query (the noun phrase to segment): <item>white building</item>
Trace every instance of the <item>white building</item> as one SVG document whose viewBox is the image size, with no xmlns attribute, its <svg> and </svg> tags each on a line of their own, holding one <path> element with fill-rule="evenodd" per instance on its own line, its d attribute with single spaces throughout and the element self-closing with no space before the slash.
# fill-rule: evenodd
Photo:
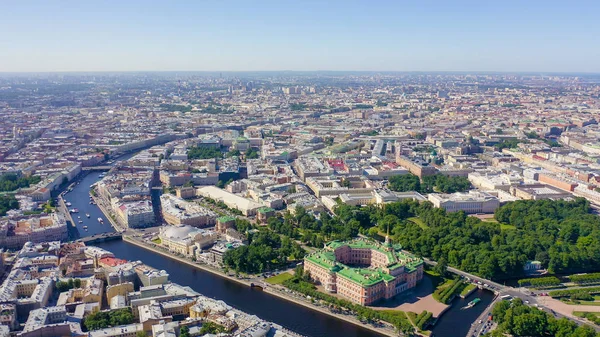
<svg viewBox="0 0 600 337">
<path fill-rule="evenodd" d="M 195 227 L 201 227 L 212 226 L 216 224 L 217 213 L 209 209 L 203 207 L 195 203 L 186 201 L 182 199 L 169 194 L 163 194 L 160 198 L 161 202 L 163 219 L 168 223 L 174 225 L 189 225 Z"/>
<path fill-rule="evenodd" d="M 151 200 L 138 200 L 140 201 L 124 202 L 116 202 L 113 204 L 113 208 L 119 219 L 123 223 L 128 227 L 131 228 L 147 227 L 155 223 L 155 217 Z"/>
<path fill-rule="evenodd" d="M 256 214 L 257 210 L 264 206 L 250 199 L 244 198 L 239 196 L 221 189 L 214 186 L 205 186 L 197 189 L 197 194 L 217 201 L 221 201 L 231 208 L 237 209 L 243 214 L 247 216 L 251 216 Z"/>
<path fill-rule="evenodd" d="M 441 194 L 429 194 L 428 198 L 430 202 L 432 202 L 435 207 L 443 208 L 450 212 L 463 211 L 470 214 L 477 213 L 493 213 L 500 205 L 498 198 L 493 196 L 488 193 L 476 191 L 470 191 L 467 193 Z"/>
<path fill-rule="evenodd" d="M 161 244 L 174 252 L 184 255 L 194 255 L 194 251 L 199 248 L 202 249 L 213 244 L 217 238 L 217 233 L 213 231 L 205 230 L 185 225 L 179 226 L 171 226 L 161 227 L 159 237 L 161 240 Z"/>
<path fill-rule="evenodd" d="M 480 189 L 487 190 L 500 190 L 509 191 L 510 187 L 514 185 L 517 185 L 523 182 L 522 176 L 515 175 L 503 174 L 488 173 L 483 174 L 479 172 L 472 172 L 468 174 L 469 181 L 476 187 Z"/>
</svg>

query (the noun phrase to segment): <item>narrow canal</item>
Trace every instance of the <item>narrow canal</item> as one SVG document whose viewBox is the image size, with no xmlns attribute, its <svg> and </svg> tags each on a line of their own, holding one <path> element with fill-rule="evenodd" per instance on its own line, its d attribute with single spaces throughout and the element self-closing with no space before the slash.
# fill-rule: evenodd
<svg viewBox="0 0 600 337">
<path fill-rule="evenodd" d="M 172 281 L 183 285 L 187 285 L 206 296 L 222 300 L 239 309 L 258 316 L 263 319 L 274 322 L 309 337 L 332 337 L 336 336 L 361 337 L 375 337 L 380 335 L 371 331 L 317 312 L 256 290 L 241 285 L 157 254 L 122 241 L 113 241 L 98 244 L 98 246 L 113 252 L 117 257 L 132 261 L 140 260 L 155 268 L 167 270 Z M 439 320 L 433 330 L 435 337 L 450 337 L 465 336 L 471 324 L 492 300 L 493 296 L 491 292 L 481 290 L 466 299 L 457 299 L 453 305 Z M 71 228 L 73 237 L 83 237 L 105 232 L 114 231 L 98 207 L 89 203 L 89 186 L 99 180 L 100 172 L 91 172 L 82 178 L 72 191 L 63 197 L 73 205 L 69 208 L 78 208 L 80 217 L 84 223 L 78 224 L 76 228 Z M 483 300 L 473 308 L 465 310 L 460 309 L 476 296 Z M 104 225 L 97 221 L 99 217 L 104 219 Z M 90 219 L 85 217 L 86 212 L 90 214 Z M 87 231 L 83 230 L 83 225 L 87 226 Z M 79 221 L 75 215 L 75 222 Z"/>
</svg>

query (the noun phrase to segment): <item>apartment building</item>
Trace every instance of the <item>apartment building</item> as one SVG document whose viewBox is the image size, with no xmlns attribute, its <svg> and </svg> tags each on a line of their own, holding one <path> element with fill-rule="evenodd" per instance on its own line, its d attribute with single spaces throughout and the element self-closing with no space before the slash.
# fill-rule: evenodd
<svg viewBox="0 0 600 337">
<path fill-rule="evenodd" d="M 28 242 L 38 243 L 50 241 L 63 241 L 67 239 L 68 235 L 67 223 L 65 217 L 60 213 L 51 213 L 53 214 L 33 215 L 16 218 L 0 220 L 0 247 L 10 249 L 20 249 Z"/>
</svg>

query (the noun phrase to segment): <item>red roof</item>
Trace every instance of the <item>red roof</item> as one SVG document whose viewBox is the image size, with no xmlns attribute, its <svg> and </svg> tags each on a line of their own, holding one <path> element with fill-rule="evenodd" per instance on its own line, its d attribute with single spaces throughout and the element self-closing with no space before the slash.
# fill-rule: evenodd
<svg viewBox="0 0 600 337">
<path fill-rule="evenodd" d="M 117 266 L 123 264 L 124 264 L 128 261 L 120 259 L 112 257 L 111 257 L 100 258 L 99 262 L 105 265 L 112 267 Z"/>
</svg>

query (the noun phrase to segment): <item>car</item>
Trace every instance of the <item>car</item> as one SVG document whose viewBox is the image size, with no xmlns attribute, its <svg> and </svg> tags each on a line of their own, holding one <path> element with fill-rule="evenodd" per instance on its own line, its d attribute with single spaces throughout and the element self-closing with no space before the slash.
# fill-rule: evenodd
<svg viewBox="0 0 600 337">
<path fill-rule="evenodd" d="M 530 300 L 528 300 L 523 301 L 527 304 L 531 303 L 528 301 Z"/>
</svg>

